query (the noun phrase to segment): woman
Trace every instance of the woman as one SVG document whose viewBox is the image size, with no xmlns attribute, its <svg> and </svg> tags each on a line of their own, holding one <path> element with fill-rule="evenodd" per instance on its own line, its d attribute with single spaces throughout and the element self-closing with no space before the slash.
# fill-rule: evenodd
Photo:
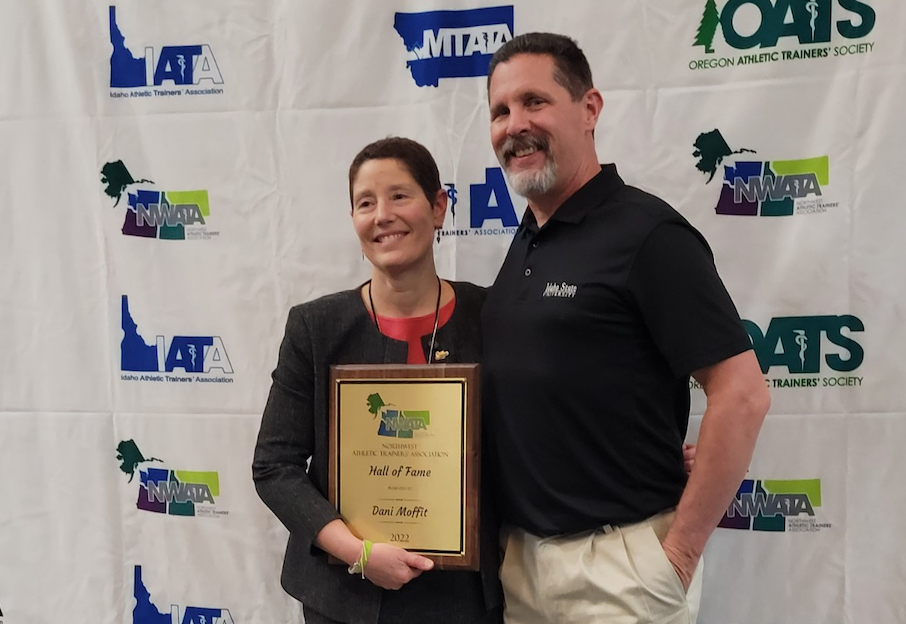
<svg viewBox="0 0 906 624">
<path fill-rule="evenodd" d="M 290 531 L 282 575 L 283 589 L 302 602 L 306 623 L 335 622 L 374 623 L 415 622 L 500 623 L 502 594 L 497 577 L 498 553 L 493 505 L 482 499 L 481 572 L 432 571 L 432 561 L 386 543 L 372 546 L 362 576 L 349 574 L 346 567 L 327 563 L 327 553 L 353 566 L 363 556 L 364 542 L 353 535 L 326 497 L 328 482 L 328 378 L 330 365 L 360 363 L 431 363 L 438 352 L 445 352 L 445 363 L 477 362 L 480 355 L 479 313 L 485 293 L 472 284 L 443 281 L 436 274 L 433 255 L 434 233 L 443 225 L 447 201 L 434 160 L 423 146 L 408 139 L 387 138 L 368 145 L 356 156 L 349 170 L 351 217 L 365 257 L 372 263 L 372 278 L 359 288 L 330 295 L 291 309 L 255 451 L 253 473 L 258 494 Z"/>
</svg>

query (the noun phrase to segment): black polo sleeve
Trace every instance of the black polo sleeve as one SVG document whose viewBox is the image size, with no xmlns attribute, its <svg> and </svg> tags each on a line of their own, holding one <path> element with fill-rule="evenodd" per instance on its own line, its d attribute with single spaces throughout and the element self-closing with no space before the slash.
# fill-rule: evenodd
<svg viewBox="0 0 906 624">
<path fill-rule="evenodd" d="M 685 221 L 671 220 L 656 225 L 639 248 L 629 273 L 627 286 L 644 320 L 654 342 L 677 377 L 682 377 L 702 368 L 715 364 L 751 348 L 751 344 L 734 305 L 717 271 L 710 248 L 702 235 Z"/>
</svg>

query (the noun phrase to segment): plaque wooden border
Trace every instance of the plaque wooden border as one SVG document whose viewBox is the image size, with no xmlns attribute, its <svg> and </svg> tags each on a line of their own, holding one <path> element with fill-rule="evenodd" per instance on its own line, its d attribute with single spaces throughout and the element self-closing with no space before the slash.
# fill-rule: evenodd
<svg viewBox="0 0 906 624">
<path fill-rule="evenodd" d="M 364 365 L 335 365 L 330 368 L 329 435 L 329 478 L 328 499 L 334 506 L 338 506 L 341 467 L 339 465 L 339 414 L 341 386 L 345 383 L 360 383 L 368 381 L 385 382 L 429 383 L 433 380 L 448 383 L 452 380 L 460 380 L 464 387 L 463 439 L 460 469 L 463 497 L 461 504 L 462 532 L 459 552 L 454 554 L 440 554 L 431 551 L 409 550 L 433 560 L 437 569 L 466 570 L 478 570 L 480 558 L 479 548 L 480 536 L 480 394 L 479 364 L 434 364 L 428 365 L 368 364 Z M 350 526 L 350 530 L 357 535 L 356 527 Z"/>
</svg>

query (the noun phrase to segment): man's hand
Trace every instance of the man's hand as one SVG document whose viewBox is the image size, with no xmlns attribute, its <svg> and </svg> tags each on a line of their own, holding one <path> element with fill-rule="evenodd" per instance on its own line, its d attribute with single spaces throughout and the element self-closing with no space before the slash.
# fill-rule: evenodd
<svg viewBox="0 0 906 624">
<path fill-rule="evenodd" d="M 770 404 L 770 396 L 754 352 L 749 350 L 692 373 L 704 389 L 707 401 L 699 433 L 693 469 L 678 505 L 673 522 L 661 545 L 683 583 L 687 588 L 708 539 L 725 512 L 748 468 L 759 430 Z"/>
<path fill-rule="evenodd" d="M 389 544 L 381 543 L 376 543 L 372 547 L 364 572 L 366 578 L 383 589 L 397 590 L 413 579 L 421 575 L 423 571 L 431 570 L 434 566 L 433 561 Z"/>
<path fill-rule="evenodd" d="M 680 552 L 668 544 L 664 544 L 663 547 L 668 559 L 671 563 L 682 584 L 684 591 L 688 591 L 693 575 L 698 564 L 698 558 L 686 555 Z"/>
</svg>

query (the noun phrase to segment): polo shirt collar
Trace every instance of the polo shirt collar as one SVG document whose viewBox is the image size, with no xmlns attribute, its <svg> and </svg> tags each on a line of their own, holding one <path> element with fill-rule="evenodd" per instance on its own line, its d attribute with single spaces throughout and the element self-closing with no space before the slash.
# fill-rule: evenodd
<svg viewBox="0 0 906 624">
<path fill-rule="evenodd" d="M 581 222 L 589 211 L 596 207 L 618 190 L 625 185 L 617 172 L 615 164 L 601 165 L 601 171 L 565 201 L 554 213 L 549 220 L 577 224 Z M 528 207 L 524 214 L 520 229 L 524 234 L 526 230 L 535 232 L 539 230 L 534 214 Z"/>
</svg>

